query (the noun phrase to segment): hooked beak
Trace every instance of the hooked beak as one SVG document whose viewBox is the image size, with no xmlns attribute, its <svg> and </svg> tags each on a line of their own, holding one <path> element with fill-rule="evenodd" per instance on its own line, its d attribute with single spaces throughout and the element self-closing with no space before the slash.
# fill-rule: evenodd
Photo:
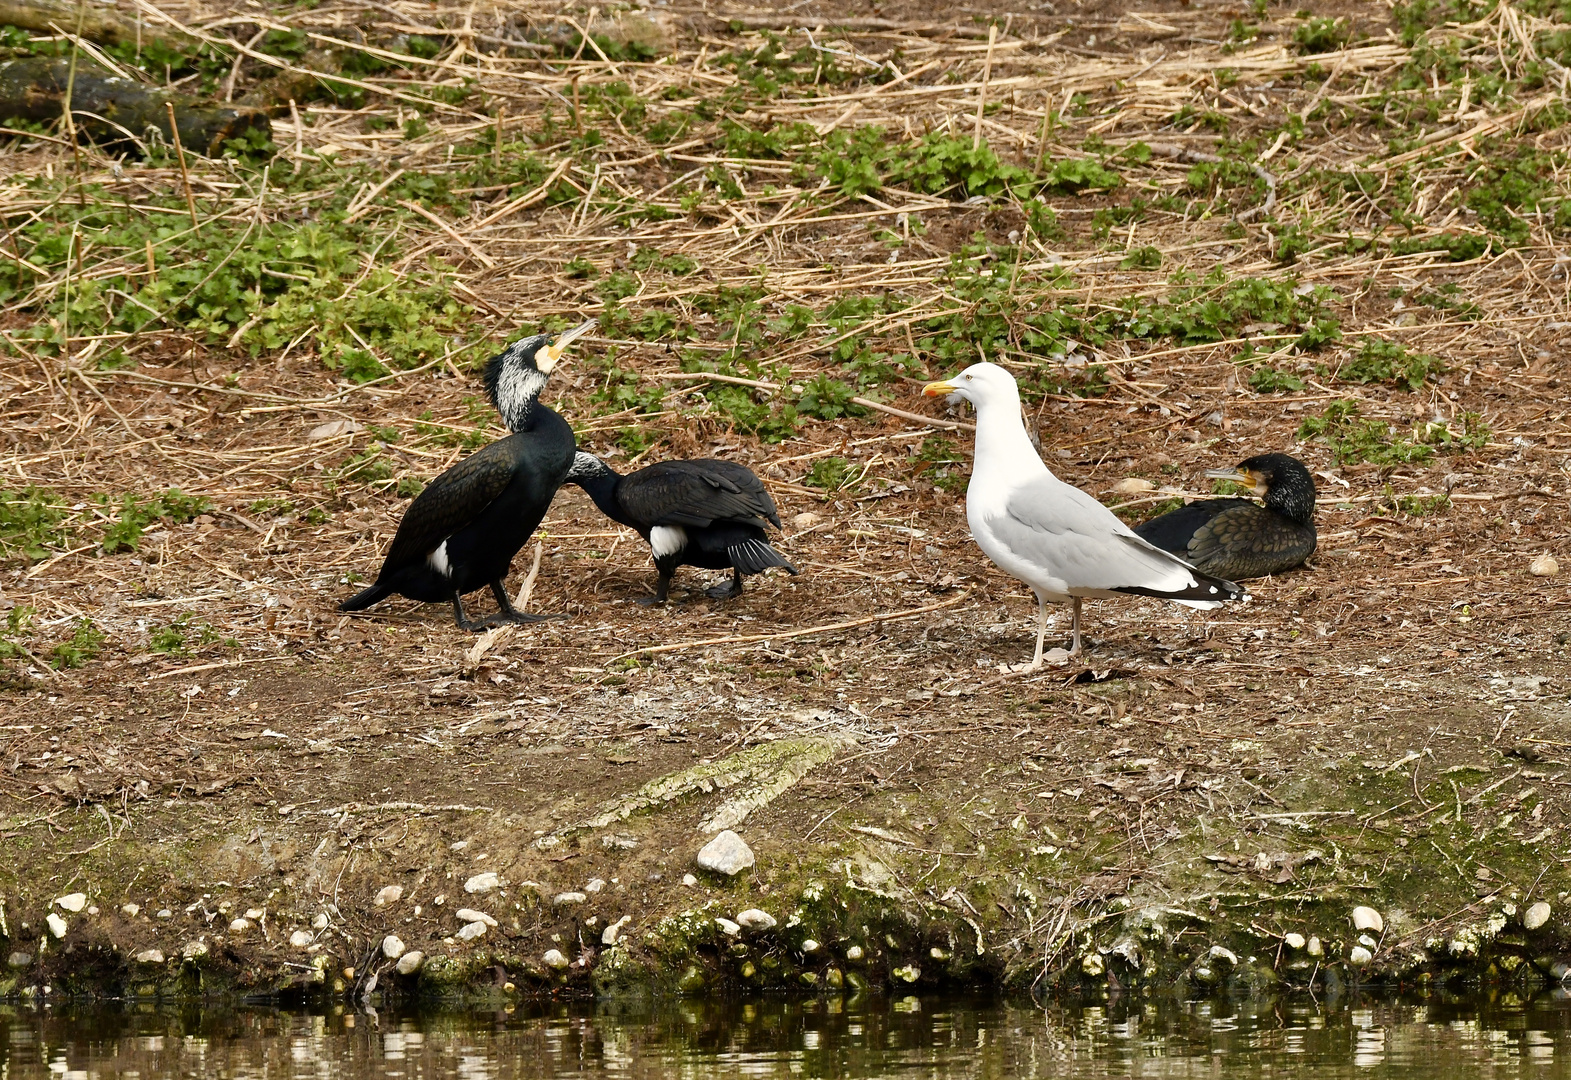
<svg viewBox="0 0 1571 1080">
<path fill-rule="evenodd" d="M 1249 470 L 1229 469 L 1207 469 L 1204 474 L 1208 479 L 1217 480 L 1226 480 L 1236 483 L 1253 493 L 1259 495 L 1264 495 L 1266 485 L 1259 475 Z"/>
<path fill-rule="evenodd" d="M 959 387 L 948 381 L 936 381 L 926 385 L 923 390 L 923 395 L 931 397 L 943 396 L 957 392 Z"/>
<path fill-rule="evenodd" d="M 543 366 L 537 359 L 537 367 L 547 373 L 553 368 L 571 343 L 598 325 L 598 319 L 590 319 L 560 334 L 553 343 L 542 351 L 546 362 Z"/>
</svg>

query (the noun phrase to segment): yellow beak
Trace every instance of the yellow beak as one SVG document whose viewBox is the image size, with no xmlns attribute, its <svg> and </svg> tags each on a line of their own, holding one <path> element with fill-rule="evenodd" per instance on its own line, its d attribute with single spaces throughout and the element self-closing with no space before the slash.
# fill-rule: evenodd
<svg viewBox="0 0 1571 1080">
<path fill-rule="evenodd" d="M 1265 485 L 1261 477 L 1252 471 L 1232 469 L 1207 469 L 1204 475 L 1209 479 L 1230 481 L 1236 483 L 1255 494 L 1263 495 L 1265 491 Z"/>
<path fill-rule="evenodd" d="M 949 381 L 936 381 L 926 385 L 923 390 L 923 395 L 932 397 L 947 395 L 956 392 L 959 388 Z"/>
<path fill-rule="evenodd" d="M 552 367 L 558 361 L 571 343 L 598 325 L 598 319 L 590 319 L 560 334 L 552 344 L 544 351 Z"/>
</svg>

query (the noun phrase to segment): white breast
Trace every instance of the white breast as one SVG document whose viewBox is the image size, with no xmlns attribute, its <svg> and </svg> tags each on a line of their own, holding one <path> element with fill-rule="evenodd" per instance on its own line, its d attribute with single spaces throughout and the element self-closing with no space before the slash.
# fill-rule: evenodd
<svg viewBox="0 0 1571 1080">
<path fill-rule="evenodd" d="M 651 529 L 649 540 L 653 555 L 657 558 L 668 556 L 683 550 L 687 544 L 687 535 L 684 529 L 678 526 L 656 526 Z"/>
<path fill-rule="evenodd" d="M 440 545 L 428 554 L 426 561 L 435 571 L 445 577 L 451 577 L 452 573 L 447 551 L 447 541 L 444 540 Z"/>
</svg>

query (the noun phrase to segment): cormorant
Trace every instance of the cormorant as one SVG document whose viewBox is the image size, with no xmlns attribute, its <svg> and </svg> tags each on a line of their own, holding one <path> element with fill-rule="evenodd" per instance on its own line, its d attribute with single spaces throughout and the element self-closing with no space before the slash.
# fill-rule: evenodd
<svg viewBox="0 0 1571 1080">
<path fill-rule="evenodd" d="M 660 462 L 624 476 L 617 473 L 596 456 L 579 451 L 566 482 L 579 484 L 607 517 L 638 532 L 649 545 L 659 577 L 655 596 L 638 601 L 643 604 L 665 603 L 674 571 L 681 565 L 733 570 L 732 582 L 706 591 L 714 599 L 740 595 L 744 577 L 777 565 L 794 575 L 799 571 L 769 545 L 765 524 L 782 527 L 775 504 L 756 474 L 742 465 L 714 458 Z"/>
<path fill-rule="evenodd" d="M 1267 454 L 1248 458 L 1234 469 L 1206 470 L 1207 478 L 1232 480 L 1264 500 L 1264 506 L 1239 498 L 1199 500 L 1134 527 L 1136 534 L 1157 546 L 1185 558 L 1201 571 L 1237 581 L 1276 574 L 1300 565 L 1316 550 L 1317 536 L 1313 520 L 1317 492 L 1312 476 L 1298 460 L 1283 454 Z"/>
<path fill-rule="evenodd" d="M 976 450 L 966 498 L 967 516 L 974 540 L 1000 569 L 1031 586 L 1040 604 L 1035 656 L 1027 672 L 1042 667 L 1047 602 L 1073 603 L 1071 657 L 1081 651 L 1080 619 L 1082 598 L 1132 594 L 1166 598 L 1192 607 L 1211 608 L 1246 595 L 1235 583 L 1199 572 L 1181 560 L 1138 537 L 1095 498 L 1053 476 L 1033 448 L 1023 424 L 1016 380 L 1007 370 L 987 361 L 970 366 L 951 379 L 926 385 L 925 396 L 952 395 L 971 402 L 976 408 Z"/>
<path fill-rule="evenodd" d="M 422 602 L 452 601 L 457 626 L 470 631 L 505 622 L 531 622 L 545 617 L 517 612 L 503 585 L 512 559 L 535 531 L 572 466 L 576 445 L 572 429 L 562 418 L 536 400 L 569 343 L 596 325 L 593 319 L 563 333 L 554 340 L 542 334 L 520 340 L 490 360 L 485 371 L 485 390 L 512 433 L 463 459 L 430 482 L 406 511 L 374 585 L 340 604 L 340 611 L 362 610 L 395 593 Z M 499 613 L 477 620 L 467 619 L 461 597 L 488 584 L 500 607 Z"/>
</svg>

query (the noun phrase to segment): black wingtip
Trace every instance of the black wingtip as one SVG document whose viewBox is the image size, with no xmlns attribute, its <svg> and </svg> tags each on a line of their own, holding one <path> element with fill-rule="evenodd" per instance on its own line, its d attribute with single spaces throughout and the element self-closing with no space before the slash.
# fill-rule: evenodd
<svg viewBox="0 0 1571 1080">
<path fill-rule="evenodd" d="M 340 603 L 338 610 L 344 612 L 349 612 L 363 610 L 375 604 L 388 595 L 388 590 L 379 584 L 375 584 Z"/>
</svg>

